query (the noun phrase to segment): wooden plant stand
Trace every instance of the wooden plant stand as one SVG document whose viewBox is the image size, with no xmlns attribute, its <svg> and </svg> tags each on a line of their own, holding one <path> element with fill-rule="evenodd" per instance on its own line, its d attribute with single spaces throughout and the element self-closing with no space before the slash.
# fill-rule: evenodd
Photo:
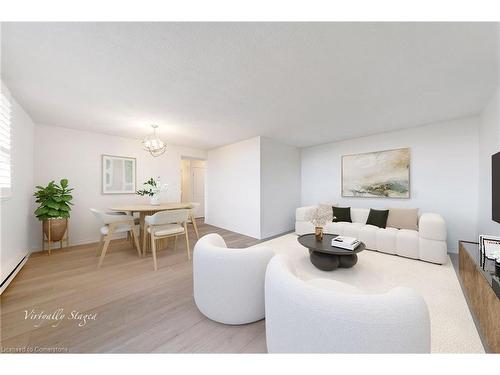
<svg viewBox="0 0 500 375">
<path fill-rule="evenodd" d="M 69 221 L 66 217 L 66 230 L 61 240 L 57 241 L 52 241 L 50 237 L 51 229 L 51 220 L 48 220 L 48 235 L 46 236 L 44 232 L 43 225 L 43 221 L 41 222 L 42 226 L 42 252 L 45 251 L 45 245 L 47 242 L 48 246 L 47 248 L 48 252 L 48 255 L 51 255 L 51 247 L 53 243 L 55 243 L 59 242 L 61 250 L 63 247 L 63 242 L 66 242 L 66 249 L 69 245 Z"/>
</svg>

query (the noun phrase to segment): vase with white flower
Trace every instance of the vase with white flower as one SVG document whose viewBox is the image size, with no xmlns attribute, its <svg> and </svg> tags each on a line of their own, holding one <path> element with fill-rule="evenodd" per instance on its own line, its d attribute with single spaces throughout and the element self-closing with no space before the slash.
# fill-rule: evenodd
<svg viewBox="0 0 500 375">
<path fill-rule="evenodd" d="M 155 178 L 151 177 L 144 183 L 142 189 L 137 191 L 136 190 L 136 194 L 142 196 L 150 196 L 150 205 L 160 205 L 160 199 L 159 194 L 167 190 L 167 184 L 161 184 L 160 177 Z"/>
<path fill-rule="evenodd" d="M 326 222 L 330 221 L 329 218 L 329 212 L 322 210 L 318 209 L 315 216 L 312 218 L 311 222 L 315 227 L 315 236 L 318 241 L 323 239 L 323 228 L 326 223 Z"/>
</svg>

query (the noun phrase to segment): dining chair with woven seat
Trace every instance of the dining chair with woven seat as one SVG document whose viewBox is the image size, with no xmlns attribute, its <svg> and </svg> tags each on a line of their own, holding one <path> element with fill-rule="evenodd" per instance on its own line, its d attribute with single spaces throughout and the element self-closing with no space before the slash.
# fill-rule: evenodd
<svg viewBox="0 0 500 375">
<path fill-rule="evenodd" d="M 124 212 L 105 212 L 94 209 L 90 210 L 101 223 L 100 232 L 100 241 L 95 255 L 101 255 L 98 264 L 98 268 L 101 267 L 113 235 L 123 233 L 130 233 L 135 245 L 139 257 L 143 256 L 140 247 L 137 234 L 134 223 L 134 218 L 130 215 Z"/>
<path fill-rule="evenodd" d="M 177 249 L 177 238 L 180 234 L 185 236 L 187 256 L 189 261 L 191 259 L 187 227 L 187 223 L 189 219 L 190 211 L 189 209 L 181 209 L 177 210 L 159 211 L 153 215 L 145 217 L 145 223 L 143 231 L 143 249 L 145 249 L 147 233 L 150 235 L 151 247 L 153 259 L 154 270 L 157 270 L 156 240 L 171 237 L 175 237 L 174 249 Z"/>
</svg>

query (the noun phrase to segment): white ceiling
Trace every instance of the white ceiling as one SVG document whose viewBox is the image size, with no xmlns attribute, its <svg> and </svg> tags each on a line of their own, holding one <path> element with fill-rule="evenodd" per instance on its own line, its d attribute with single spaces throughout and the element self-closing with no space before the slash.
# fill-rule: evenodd
<svg viewBox="0 0 500 375">
<path fill-rule="evenodd" d="M 144 137 L 152 123 L 160 125 L 160 134 L 170 143 L 210 148 L 261 134 L 299 146 L 306 146 L 424 124 L 479 113 L 496 85 L 495 24 L 479 23 L 2 23 L 2 78 L 35 122 L 137 138 Z"/>
</svg>

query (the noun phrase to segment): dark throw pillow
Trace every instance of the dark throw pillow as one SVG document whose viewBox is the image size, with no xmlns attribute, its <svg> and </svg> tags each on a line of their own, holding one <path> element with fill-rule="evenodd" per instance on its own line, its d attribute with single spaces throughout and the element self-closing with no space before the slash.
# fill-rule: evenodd
<svg viewBox="0 0 500 375">
<path fill-rule="evenodd" d="M 352 222 L 350 212 L 350 207 L 338 207 L 334 206 L 332 207 L 333 213 L 333 222 Z"/>
<path fill-rule="evenodd" d="M 367 226 L 368 224 L 376 226 L 380 228 L 386 228 L 387 220 L 389 212 L 389 210 L 378 210 L 370 209 L 369 215 L 366 222 Z"/>
</svg>

